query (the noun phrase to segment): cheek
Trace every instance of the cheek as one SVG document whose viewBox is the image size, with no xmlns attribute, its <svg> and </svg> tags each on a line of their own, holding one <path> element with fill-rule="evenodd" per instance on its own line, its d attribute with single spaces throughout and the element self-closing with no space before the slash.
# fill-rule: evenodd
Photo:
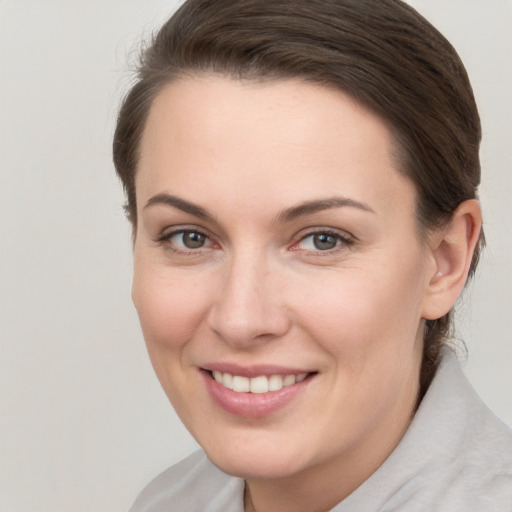
<svg viewBox="0 0 512 512">
<path fill-rule="evenodd" d="M 132 294 L 134 304 L 138 313 L 143 333 L 151 355 L 151 350 L 179 350 L 192 336 L 203 318 L 206 307 L 205 301 L 206 293 L 198 285 L 165 272 L 151 271 L 146 271 L 135 266 Z"/>
<path fill-rule="evenodd" d="M 404 345 L 410 348 L 415 340 L 421 319 L 422 287 L 418 277 L 421 273 L 415 264 L 392 267 L 385 265 L 345 270 L 316 283 L 313 287 L 309 286 L 307 302 L 303 303 L 301 311 L 297 316 L 303 319 L 305 328 L 313 334 L 314 338 L 321 341 L 327 351 L 338 356 L 343 355 L 343 360 L 352 359 L 371 360 L 368 354 L 372 355 L 389 350 L 390 346 L 395 350 Z"/>
<path fill-rule="evenodd" d="M 135 264 L 132 293 L 133 301 L 138 313 L 149 356 L 157 378 L 172 404 L 185 423 L 189 408 L 186 397 L 194 391 L 186 383 L 192 367 L 188 355 L 194 336 L 200 328 L 207 309 L 206 300 L 208 295 L 203 287 L 171 274 L 168 270 L 140 268 Z"/>
</svg>

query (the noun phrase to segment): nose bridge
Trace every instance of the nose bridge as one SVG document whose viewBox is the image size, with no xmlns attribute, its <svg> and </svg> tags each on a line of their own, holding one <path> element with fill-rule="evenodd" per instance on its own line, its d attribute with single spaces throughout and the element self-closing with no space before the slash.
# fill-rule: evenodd
<svg viewBox="0 0 512 512">
<path fill-rule="evenodd" d="M 264 251 L 256 251 L 249 248 L 233 254 L 229 263 L 226 267 L 218 297 L 210 312 L 209 319 L 211 328 L 227 342 L 231 344 L 242 345 L 253 342 L 257 339 L 271 339 L 282 335 L 288 329 L 288 318 L 278 290 L 276 276 L 278 270 Z"/>
</svg>

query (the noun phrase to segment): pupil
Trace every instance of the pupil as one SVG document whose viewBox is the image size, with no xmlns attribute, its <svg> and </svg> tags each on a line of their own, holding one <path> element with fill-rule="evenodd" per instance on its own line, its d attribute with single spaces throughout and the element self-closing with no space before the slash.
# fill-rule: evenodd
<svg viewBox="0 0 512 512">
<path fill-rule="evenodd" d="M 316 249 L 323 250 L 328 250 L 336 247 L 337 242 L 337 238 L 335 236 L 323 233 L 325 234 L 318 234 L 314 235 L 313 242 Z"/>
<path fill-rule="evenodd" d="M 197 232 L 183 232 L 183 242 L 186 247 L 192 249 L 203 247 L 205 242 L 205 235 Z"/>
</svg>

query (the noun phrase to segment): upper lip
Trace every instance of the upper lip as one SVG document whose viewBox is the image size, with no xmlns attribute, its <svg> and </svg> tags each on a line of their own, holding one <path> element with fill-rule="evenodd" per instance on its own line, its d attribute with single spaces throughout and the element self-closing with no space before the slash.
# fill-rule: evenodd
<svg viewBox="0 0 512 512">
<path fill-rule="evenodd" d="M 242 365 L 231 363 L 216 362 L 207 364 L 201 366 L 201 369 L 212 372 L 217 371 L 223 373 L 228 373 L 232 375 L 242 376 L 250 378 L 262 376 L 283 375 L 297 375 L 305 373 L 311 373 L 312 371 L 307 369 L 290 367 L 275 365 L 258 364 L 252 365 Z"/>
</svg>

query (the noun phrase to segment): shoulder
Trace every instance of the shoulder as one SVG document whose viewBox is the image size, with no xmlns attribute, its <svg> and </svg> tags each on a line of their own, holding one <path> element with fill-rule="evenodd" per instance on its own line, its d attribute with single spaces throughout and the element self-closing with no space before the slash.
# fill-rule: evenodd
<svg viewBox="0 0 512 512">
<path fill-rule="evenodd" d="M 139 495 L 131 508 L 129 512 L 167 512 L 171 510 L 186 510 L 190 512 L 243 512 L 243 480 L 229 476 L 213 465 L 207 458 L 204 452 L 200 450 L 163 472 L 150 482 Z"/>
<path fill-rule="evenodd" d="M 498 512 L 512 512 L 512 431 L 488 409 L 467 380 L 456 356 L 451 350 L 445 349 L 439 370 L 418 412 L 418 423 L 412 427 L 416 429 L 414 440 L 418 446 L 434 455 L 423 469 L 424 484 L 419 480 L 419 495 L 423 497 L 427 506 L 442 512 L 462 511 L 467 512 L 487 510 Z"/>
<path fill-rule="evenodd" d="M 460 442 L 451 444 L 457 448 L 441 473 L 447 476 L 443 496 L 444 504 L 453 501 L 453 505 L 463 504 L 468 511 L 492 510 L 498 512 L 512 512 L 512 430 L 489 410 L 464 377 L 465 392 L 459 395 L 465 404 L 464 428 L 459 431 Z M 460 510 L 446 507 L 441 510 Z"/>
<path fill-rule="evenodd" d="M 437 373 L 402 440 L 381 467 L 362 485 L 333 510 L 337 512 L 399 512 L 484 512 L 512 512 L 512 431 L 491 412 L 477 395 L 466 378 L 454 353 L 445 348 Z"/>
<path fill-rule="evenodd" d="M 493 414 L 482 401 L 466 378 L 454 353 L 446 349 L 436 377 L 417 414 L 418 418 L 411 424 L 413 441 L 425 454 L 429 453 L 427 463 L 418 467 L 422 470 L 417 479 L 417 497 L 423 500 L 424 509 L 418 506 L 418 510 L 436 510 L 442 512 L 479 512 L 485 510 L 496 512 L 512 512 L 512 430 Z"/>
</svg>

